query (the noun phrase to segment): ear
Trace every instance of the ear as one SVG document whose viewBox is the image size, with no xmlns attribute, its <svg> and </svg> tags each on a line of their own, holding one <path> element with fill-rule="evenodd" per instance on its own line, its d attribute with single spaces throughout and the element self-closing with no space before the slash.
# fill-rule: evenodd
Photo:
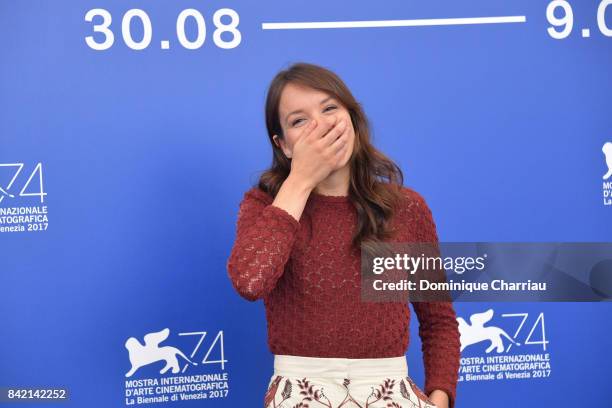
<svg viewBox="0 0 612 408">
<path fill-rule="evenodd" d="M 273 140 L 277 147 L 278 146 L 282 150 L 286 157 L 290 159 L 292 155 L 292 153 L 290 149 L 288 149 L 286 143 L 284 139 L 275 134 L 274 136 L 273 134 Z"/>
</svg>

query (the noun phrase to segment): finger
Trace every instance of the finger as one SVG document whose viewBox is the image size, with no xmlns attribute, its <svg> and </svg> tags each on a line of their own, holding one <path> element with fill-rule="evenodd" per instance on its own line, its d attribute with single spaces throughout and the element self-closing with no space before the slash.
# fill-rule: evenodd
<svg viewBox="0 0 612 408">
<path fill-rule="evenodd" d="M 337 140 L 342 133 L 348 128 L 346 119 L 341 119 L 322 139 L 322 144 L 325 146 L 330 146 L 333 142 Z"/>
<path fill-rule="evenodd" d="M 347 153 L 348 151 L 349 145 L 348 143 L 344 143 L 333 156 L 334 166 L 338 166 L 342 161 L 342 160 Z"/>
<path fill-rule="evenodd" d="M 316 121 L 312 120 L 313 121 L 309 121 L 307 125 L 303 126 L 303 127 L 295 143 L 297 144 L 298 142 L 301 143 L 306 140 L 308 139 L 308 137 L 316 127 Z"/>
<path fill-rule="evenodd" d="M 348 130 L 346 130 L 330 145 L 329 149 L 330 148 L 334 154 L 336 154 L 347 147 L 348 146 L 349 134 Z"/>
<path fill-rule="evenodd" d="M 334 119 L 332 123 L 329 127 L 323 126 L 319 127 L 321 128 L 316 131 L 316 134 L 319 136 L 315 138 L 318 139 L 316 140 L 324 138 L 335 126 L 337 126 L 339 121 L 337 117 L 334 117 Z"/>
<path fill-rule="evenodd" d="M 317 122 L 316 120 L 311 120 L 305 127 L 304 125 L 304 129 L 300 135 L 301 136 L 308 136 L 316 126 Z"/>
<path fill-rule="evenodd" d="M 318 128 L 317 123 L 315 120 L 311 120 L 305 127 L 301 135 L 302 136 L 306 139 L 311 135 L 315 132 L 313 131 Z"/>
</svg>

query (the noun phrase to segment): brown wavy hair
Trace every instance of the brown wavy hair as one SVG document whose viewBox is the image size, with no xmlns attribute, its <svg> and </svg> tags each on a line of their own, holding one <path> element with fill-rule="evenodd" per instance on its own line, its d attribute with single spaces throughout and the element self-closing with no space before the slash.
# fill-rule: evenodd
<svg viewBox="0 0 612 408">
<path fill-rule="evenodd" d="M 261 174 L 257 187 L 274 197 L 291 171 L 291 159 L 286 157 L 283 151 L 274 143 L 273 135 L 277 134 L 280 138 L 284 137 L 279 116 L 279 104 L 283 89 L 289 83 L 303 85 L 332 95 L 348 110 L 355 132 L 355 140 L 353 152 L 349 160 L 350 172 L 349 198 L 357 210 L 357 227 L 352 239 L 352 245 L 358 248 L 361 244 L 366 249 L 371 248 L 370 243 L 379 242 L 392 236 L 393 232 L 390 228 L 390 220 L 402 197 L 403 175 L 401 169 L 391 160 L 372 145 L 370 141 L 370 124 L 361 106 L 338 75 L 326 68 L 311 63 L 299 62 L 277 73 L 269 85 L 265 108 L 265 118 L 268 135 L 273 151 L 272 166 Z"/>
</svg>

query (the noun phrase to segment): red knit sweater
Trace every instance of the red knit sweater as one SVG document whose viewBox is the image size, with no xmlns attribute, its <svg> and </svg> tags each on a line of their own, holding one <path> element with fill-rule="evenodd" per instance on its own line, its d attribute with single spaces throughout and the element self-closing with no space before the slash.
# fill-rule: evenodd
<svg viewBox="0 0 612 408">
<path fill-rule="evenodd" d="M 245 193 L 239 209 L 236 239 L 227 263 L 228 274 L 234 287 L 243 298 L 252 301 L 263 298 L 267 317 L 269 349 L 275 354 L 322 357 L 360 358 L 392 357 L 405 355 L 409 341 L 410 310 L 406 302 L 360 303 L 360 250 L 350 247 L 351 236 L 356 226 L 357 213 L 348 196 L 328 196 L 311 192 L 299 222 L 285 210 L 272 205 L 273 197 L 255 187 Z M 459 368 L 460 348 L 458 325 L 452 302 L 411 302 L 418 318 L 426 378 L 424 390 L 428 395 L 434 389 L 444 390 L 450 396 L 450 408 L 454 407 L 455 394 Z M 388 242 L 438 242 L 437 233 L 431 213 L 422 196 L 410 188 L 404 187 L 405 201 L 392 220 L 393 225 L 400 224 L 396 237 Z"/>
</svg>

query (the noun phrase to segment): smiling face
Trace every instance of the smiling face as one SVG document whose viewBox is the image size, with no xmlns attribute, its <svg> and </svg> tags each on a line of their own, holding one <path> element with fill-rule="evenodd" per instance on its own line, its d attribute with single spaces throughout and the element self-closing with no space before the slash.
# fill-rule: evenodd
<svg viewBox="0 0 612 408">
<path fill-rule="evenodd" d="M 338 99 L 325 92 L 292 83 L 288 83 L 284 88 L 281 95 L 279 105 L 279 116 L 280 124 L 284 134 L 284 139 L 277 135 L 273 136 L 274 141 L 283 151 L 288 158 L 292 158 L 293 146 L 300 136 L 305 126 L 313 120 L 317 121 L 317 128 L 323 127 L 327 129 L 331 127 L 335 120 L 345 119 L 347 124 L 345 132 L 349 132 L 348 148 L 341 160 L 340 167 L 347 164 L 353 151 L 355 135 L 349 112 Z"/>
</svg>

